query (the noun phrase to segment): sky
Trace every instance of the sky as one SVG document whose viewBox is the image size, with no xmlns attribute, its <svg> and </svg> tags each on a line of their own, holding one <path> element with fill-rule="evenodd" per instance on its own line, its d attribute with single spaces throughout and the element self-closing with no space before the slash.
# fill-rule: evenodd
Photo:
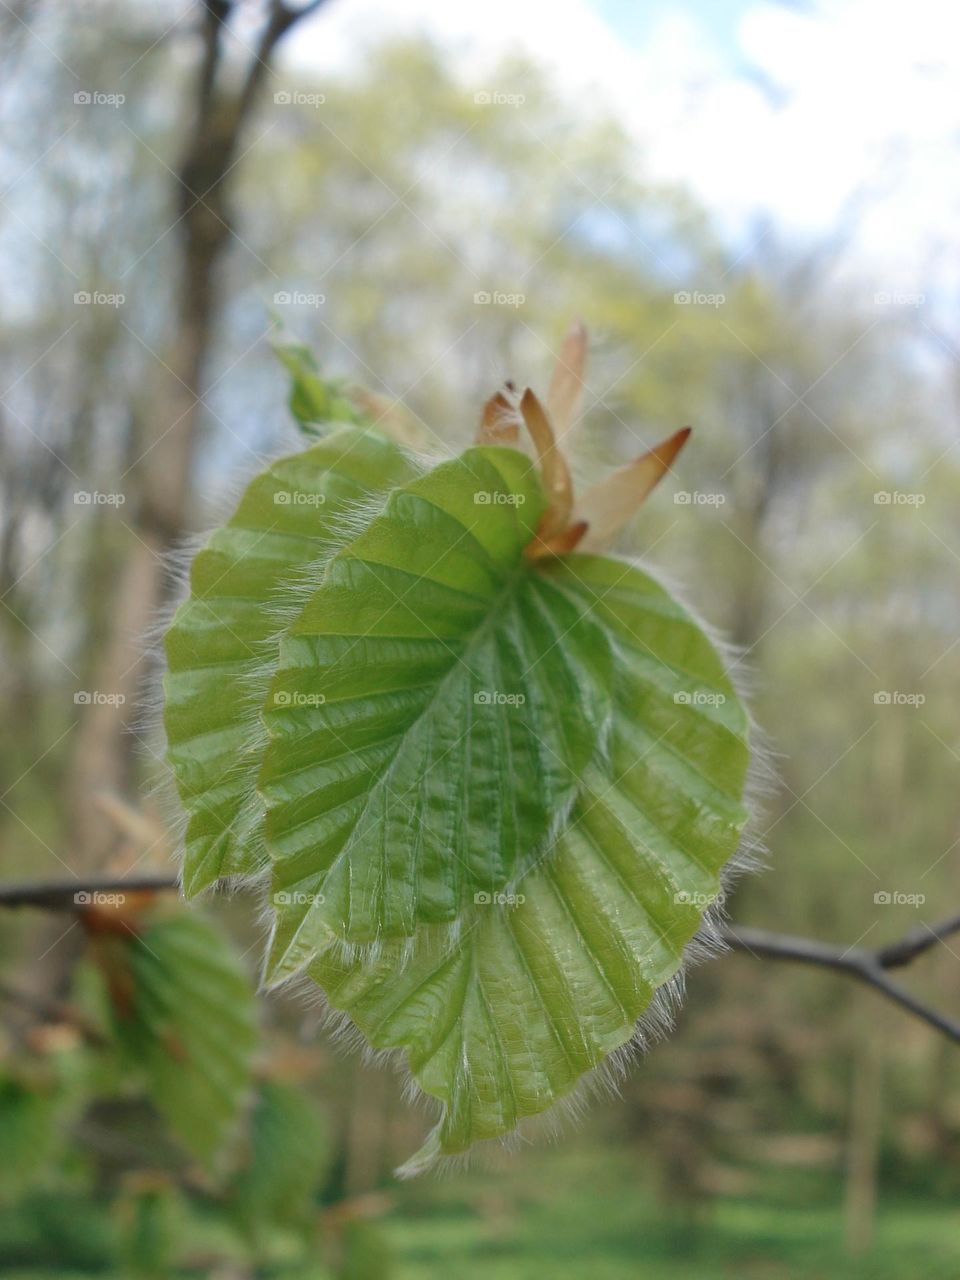
<svg viewBox="0 0 960 1280">
<path fill-rule="evenodd" d="M 685 184 L 709 210 L 720 230 L 735 242 L 751 234 L 763 217 L 792 237 L 813 241 L 834 231 L 852 200 L 859 199 L 863 210 L 851 252 L 872 271 L 878 288 L 917 289 L 942 276 L 945 255 L 951 258 L 960 201 L 960 5 L 941 0 L 801 0 L 780 4 L 743 0 L 559 0 L 485 0 L 482 5 L 455 4 L 447 0 L 332 0 L 294 36 L 286 57 L 324 72 L 342 68 L 376 35 L 426 33 L 445 46 L 466 76 L 481 77 L 506 53 L 519 48 L 548 65 L 571 94 L 583 94 L 585 104 L 611 104 L 639 143 L 646 169 L 653 178 Z"/>
</svg>

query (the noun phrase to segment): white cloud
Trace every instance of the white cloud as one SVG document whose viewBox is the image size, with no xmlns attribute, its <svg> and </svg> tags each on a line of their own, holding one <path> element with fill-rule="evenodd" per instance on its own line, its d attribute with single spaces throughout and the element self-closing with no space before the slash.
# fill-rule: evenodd
<svg viewBox="0 0 960 1280">
<path fill-rule="evenodd" d="M 871 261 L 881 260 L 895 285 L 916 285 L 937 245 L 952 241 L 960 197 L 960 103 L 960 6 L 925 0 L 825 0 L 813 14 L 761 2 L 745 11 L 736 34 L 743 65 L 712 44 L 694 9 L 662 18 L 641 48 L 629 48 L 584 0 L 567 0 L 560 6 L 536 0 L 489 0 L 482 6 L 452 4 L 447 0 L 338 0 L 303 27 L 289 52 L 295 60 L 327 71 L 349 65 L 372 39 L 421 31 L 448 46 L 454 64 L 477 78 L 505 52 L 519 47 L 542 60 L 572 92 L 597 102 L 599 92 L 614 105 L 642 145 L 653 176 L 686 183 L 733 237 L 760 214 L 768 214 L 786 231 L 809 236 L 831 232 L 848 201 L 859 191 L 870 192 L 855 253 Z"/>
</svg>

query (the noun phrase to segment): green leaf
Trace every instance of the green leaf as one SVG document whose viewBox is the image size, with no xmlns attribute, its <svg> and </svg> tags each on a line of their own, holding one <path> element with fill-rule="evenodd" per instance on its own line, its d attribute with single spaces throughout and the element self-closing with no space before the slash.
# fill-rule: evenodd
<svg viewBox="0 0 960 1280">
<path fill-rule="evenodd" d="M 257 1038 L 255 1003 L 249 979 L 231 947 L 211 925 L 198 915 L 156 919 L 140 931 L 97 935 L 95 955 L 109 991 L 112 1029 L 130 1072 L 143 1075 L 151 1099 L 186 1147 L 203 1160 L 212 1164 L 236 1126 L 251 1085 L 252 1058 Z"/>
<path fill-rule="evenodd" d="M 341 384 L 323 377 L 311 348 L 291 338 L 285 337 L 273 341 L 272 346 L 276 355 L 291 375 L 291 386 L 288 404 L 292 415 L 307 434 L 320 434 L 330 430 L 330 424 L 345 424 L 364 425 L 368 420 L 367 415 L 349 398 Z"/>
<path fill-rule="evenodd" d="M 441 1103 L 440 1122 L 406 1173 L 508 1132 L 572 1094 L 582 1079 L 635 1036 L 638 1021 L 677 973 L 736 849 L 747 814 L 742 801 L 749 757 L 746 715 L 703 628 L 661 587 L 635 566 L 601 556 L 528 557 L 546 505 L 538 471 L 517 449 L 477 448 L 418 477 L 398 449 L 387 481 L 377 468 L 368 488 L 378 493 L 333 552 L 292 550 L 284 530 L 286 562 L 250 571 L 250 536 L 274 533 L 262 523 L 267 489 L 251 497 L 251 528 L 239 516 L 217 563 L 197 565 L 188 624 L 171 632 L 171 749 L 201 849 L 188 863 L 194 888 L 228 871 L 259 869 L 265 849 L 272 867 L 273 930 L 266 976 L 274 983 L 306 969 L 376 1048 L 402 1050 L 421 1089 Z M 340 484 L 342 465 L 309 452 L 291 461 L 303 486 Z M 388 442 L 346 427 L 341 452 L 385 450 Z M 224 615 L 215 590 L 225 573 L 233 614 Z M 250 634 L 256 652 L 237 651 L 234 639 Z M 255 730 L 253 708 L 259 700 L 264 733 Z"/>
<path fill-rule="evenodd" d="M 174 1274 L 175 1258 L 180 1241 L 178 1228 L 182 1222 L 184 1212 L 176 1188 L 159 1179 L 140 1176 L 123 1192 L 115 1208 L 115 1214 L 119 1223 L 119 1253 L 124 1275 L 129 1280 L 169 1280 Z"/>
<path fill-rule="evenodd" d="M 355 1219 L 345 1225 L 341 1239 L 342 1257 L 337 1274 L 338 1280 L 390 1280 L 396 1273 L 393 1254 L 381 1227 L 375 1223 Z"/>
<path fill-rule="evenodd" d="M 333 945 L 309 969 L 335 1008 L 346 1012 L 375 1048 L 404 1048 L 419 1087 L 443 1103 L 440 1123 L 404 1172 L 414 1174 L 440 1156 L 462 1152 L 478 1140 L 502 1136 L 570 1094 L 583 1076 L 633 1037 L 637 1020 L 681 964 L 684 950 L 720 891 L 720 871 L 736 849 L 746 815 L 741 799 L 748 763 L 747 718 L 710 643 L 697 624 L 666 592 L 639 570 L 603 557 L 573 556 L 546 565 L 545 576 L 556 589 L 588 608 L 609 631 L 616 662 L 613 733 L 609 759 L 588 766 L 570 823 L 544 858 L 518 882 L 515 902 L 477 904 L 465 911 L 457 936 L 437 927 L 420 930 L 413 944 L 398 941 L 359 957 Z"/>
<path fill-rule="evenodd" d="M 281 640 L 279 669 L 267 699 L 265 719 L 271 738 L 260 777 L 277 915 L 268 977 L 276 981 L 304 966 L 332 933 L 356 943 L 412 936 L 420 924 L 455 923 L 477 894 L 502 892 L 535 861 L 572 808 L 582 770 L 602 749 L 610 717 L 611 652 L 607 635 L 575 593 L 560 589 L 523 555 L 544 505 L 539 480 L 531 462 L 515 449 L 471 449 L 391 495 L 382 513 L 332 560 L 319 587 Z"/>
<path fill-rule="evenodd" d="M 276 636 L 285 602 L 298 599 L 292 583 L 319 571 L 346 513 L 412 478 L 412 464 L 396 445 L 375 432 L 345 427 L 301 453 L 278 460 L 249 484 L 231 521 L 216 531 L 192 563 L 190 596 L 178 610 L 165 638 L 168 669 L 164 682 L 168 754 L 188 817 L 183 868 L 184 891 L 191 896 L 223 876 L 259 871 L 266 861 L 262 838 L 262 810 L 256 795 L 255 780 L 264 738 L 258 711 L 278 654 Z"/>
<path fill-rule="evenodd" d="M 257 1243 L 267 1229 L 275 1224 L 304 1229 L 309 1223 L 320 1181 L 330 1155 L 325 1122 L 316 1105 L 303 1091 L 293 1086 L 266 1080 L 261 1086 L 251 1117 L 249 1142 L 245 1160 L 231 1182 L 227 1197 L 230 1212 L 239 1229 Z"/>
<path fill-rule="evenodd" d="M 10 1075 L 0 1078 L 0 1150 L 4 1154 L 0 1163 L 0 1198 L 22 1195 L 31 1184 L 43 1176 L 63 1139 L 63 1110 L 55 1082 L 49 1078 L 33 1082 Z"/>
</svg>

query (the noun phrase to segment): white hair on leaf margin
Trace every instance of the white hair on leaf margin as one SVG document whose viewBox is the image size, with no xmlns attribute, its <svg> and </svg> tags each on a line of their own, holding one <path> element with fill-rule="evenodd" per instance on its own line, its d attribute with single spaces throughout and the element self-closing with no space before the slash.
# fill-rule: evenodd
<svg viewBox="0 0 960 1280">
<path fill-rule="evenodd" d="M 738 878 L 764 866 L 764 851 L 756 832 L 757 816 L 776 776 L 770 751 L 750 718 L 751 760 L 744 800 L 750 816 L 738 848 L 720 872 L 721 893 L 702 915 L 698 931 L 684 949 L 676 972 L 654 992 L 630 1039 L 577 1081 L 569 1094 L 553 1103 L 543 1114 L 525 1119 L 511 1133 L 475 1144 L 469 1152 L 453 1156 L 440 1156 L 399 1169 L 398 1176 L 412 1176 L 426 1170 L 449 1173 L 497 1150 L 515 1151 L 523 1144 L 545 1138 L 555 1141 L 570 1121 L 577 1121 L 586 1113 L 591 1099 L 615 1097 L 634 1060 L 669 1034 L 683 996 L 687 970 L 726 951 L 721 931 L 725 916 L 724 901 Z M 335 518 L 315 558 L 289 576 L 268 609 L 276 621 L 276 630 L 241 678 L 247 689 L 252 756 L 266 745 L 267 733 L 259 714 L 274 668 L 278 639 L 316 589 L 336 552 L 369 527 L 370 521 L 383 510 L 386 493 L 353 503 Z M 428 1108 L 438 1126 L 442 1122 L 445 1104 L 423 1092 L 408 1066 L 406 1049 L 375 1049 L 345 1012 L 333 1008 L 316 982 L 302 970 L 273 987 L 320 1011 L 320 1020 L 336 1043 L 361 1054 L 364 1062 L 380 1067 L 390 1062 L 403 1076 L 405 1095 L 411 1103 Z M 146 710 L 145 733 L 162 736 L 162 636 L 189 587 L 189 567 L 198 550 L 205 546 L 210 534 L 187 539 L 170 558 L 168 571 L 180 589 L 152 627 L 147 651 L 153 656 L 151 694 Z M 261 871 L 231 878 L 231 887 L 254 892 L 261 900 L 261 922 L 269 929 L 277 921 L 269 897 L 269 859 L 263 846 Z M 746 706 L 743 658 L 691 609 L 687 609 L 725 661 L 729 678 Z M 183 834 L 188 818 L 177 801 L 168 770 L 161 794 L 170 797 L 171 827 Z M 338 943 L 344 959 L 377 958 L 383 946 L 377 941 L 359 946 Z M 257 828 L 262 816 L 262 804 L 254 786 L 246 818 Z M 443 458 L 408 453 L 419 473 Z M 683 604 L 683 593 L 658 573 L 652 577 Z M 449 945 L 458 945 L 460 921 L 449 927 Z M 252 477 L 237 485 L 231 512 Z"/>
</svg>

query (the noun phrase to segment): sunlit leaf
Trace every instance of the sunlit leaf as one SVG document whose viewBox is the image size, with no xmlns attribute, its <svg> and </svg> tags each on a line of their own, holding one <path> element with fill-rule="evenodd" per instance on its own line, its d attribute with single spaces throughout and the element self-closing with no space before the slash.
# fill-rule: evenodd
<svg viewBox="0 0 960 1280">
<path fill-rule="evenodd" d="M 549 413 L 529 390 L 519 400 L 509 384 L 483 408 L 478 447 L 423 474 L 371 435 L 358 448 L 382 460 L 368 484 L 378 500 L 353 514 L 334 551 L 312 551 L 303 544 L 335 535 L 292 530 L 285 543 L 289 562 L 252 575 L 253 589 L 230 592 L 236 631 L 259 646 L 249 657 L 236 652 L 208 595 L 215 566 L 200 565 L 185 629 L 171 636 L 172 751 L 192 820 L 208 843 L 187 860 L 193 888 L 229 871 L 271 866 L 269 983 L 306 971 L 375 1048 L 401 1050 L 420 1089 L 440 1103 L 440 1121 L 406 1173 L 512 1131 L 574 1093 L 584 1078 L 636 1035 L 637 1022 L 667 991 L 721 886 L 746 818 L 747 717 L 703 628 L 660 586 L 636 566 L 585 552 L 610 540 L 666 471 L 688 433 L 681 432 L 577 501 Z M 577 414 L 586 344 L 575 329 L 550 395 L 561 426 Z M 291 461 L 304 488 L 342 485 L 341 463 L 309 452 Z M 222 571 L 248 583 L 243 522 L 221 557 Z M 356 429 L 325 439 L 352 456 Z M 252 529 L 264 534 L 259 494 Z M 258 700 L 264 733 L 252 724 Z"/>
<path fill-rule="evenodd" d="M 293 584 L 321 560 L 346 512 L 412 477 L 412 466 L 398 447 L 375 432 L 342 427 L 306 451 L 277 461 L 250 483 L 230 521 L 215 532 L 192 564 L 190 597 L 178 610 L 165 638 L 168 669 L 164 683 L 168 753 L 187 815 L 183 875 L 185 893 L 194 894 L 222 876 L 257 871 L 265 860 L 262 841 L 262 812 L 254 786 L 264 736 L 258 713 L 264 690 L 276 661 L 280 612 L 292 596 Z"/>
<path fill-rule="evenodd" d="M 501 892 L 538 857 L 574 802 L 581 772 L 602 748 L 609 715 L 610 648 L 605 633 L 580 602 L 523 558 L 544 504 L 537 475 L 529 460 L 513 449 L 474 449 L 392 494 L 381 516 L 332 560 L 322 584 L 281 641 L 280 666 L 264 712 L 271 737 L 261 776 L 278 919 L 269 976 L 275 980 L 301 967 L 331 932 L 356 943 L 412 935 L 421 923 L 453 923 L 478 892 Z"/>
<path fill-rule="evenodd" d="M 746 717 L 710 643 L 690 616 L 645 574 L 613 560 L 576 556 L 551 564 L 546 574 L 554 588 L 592 610 L 613 638 L 616 663 L 613 742 L 608 764 L 594 763 L 586 770 L 571 822 L 541 862 L 518 881 L 513 898 L 481 902 L 467 910 L 456 938 L 437 928 L 420 931 L 414 945 L 387 944 L 373 957 L 353 958 L 333 947 L 310 968 L 334 1006 L 346 1012 L 376 1048 L 404 1048 L 420 1088 L 443 1102 L 441 1122 L 406 1172 L 416 1172 L 438 1156 L 462 1152 L 479 1139 L 502 1136 L 572 1092 L 581 1077 L 633 1037 L 637 1019 L 680 965 L 684 950 L 720 889 L 720 871 L 735 850 L 746 815 L 741 799 L 748 758 Z"/>
</svg>

